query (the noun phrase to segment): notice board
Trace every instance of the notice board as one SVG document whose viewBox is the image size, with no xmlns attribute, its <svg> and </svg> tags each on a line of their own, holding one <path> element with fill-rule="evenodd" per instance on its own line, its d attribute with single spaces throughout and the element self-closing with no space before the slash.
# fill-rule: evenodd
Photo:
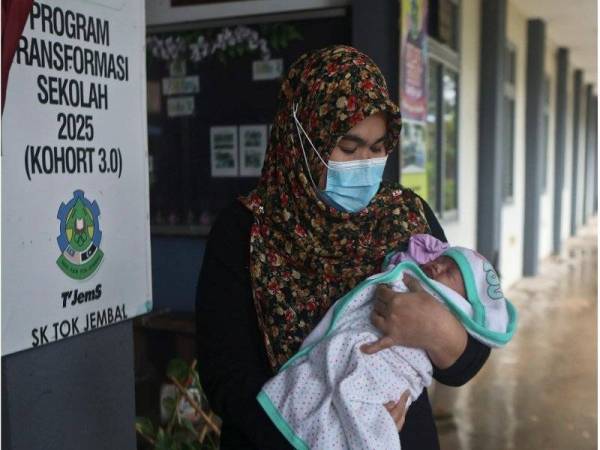
<svg viewBox="0 0 600 450">
<path fill-rule="evenodd" d="M 218 212 L 241 194 L 245 194 L 255 187 L 261 172 L 264 153 L 269 140 L 271 124 L 277 108 L 277 98 L 282 80 L 292 63 L 305 52 L 335 44 L 351 44 L 351 21 L 349 15 L 343 13 L 293 19 L 288 16 L 284 20 L 264 16 L 260 23 L 232 23 L 228 25 L 192 24 L 172 30 L 149 30 L 147 37 L 148 116 L 150 168 L 151 227 L 152 235 L 206 236 Z"/>
<path fill-rule="evenodd" d="M 2 355 L 47 344 L 131 318 L 152 309 L 150 262 L 148 170 L 146 112 L 145 22 L 143 0 L 45 0 L 35 2 L 19 43 L 9 75 L 6 102 L 2 121 Z"/>
</svg>

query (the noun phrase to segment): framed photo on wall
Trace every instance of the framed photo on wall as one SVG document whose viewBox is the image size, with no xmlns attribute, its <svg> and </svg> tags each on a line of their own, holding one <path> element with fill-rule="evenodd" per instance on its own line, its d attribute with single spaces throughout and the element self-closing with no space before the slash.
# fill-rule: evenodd
<svg viewBox="0 0 600 450">
<path fill-rule="evenodd" d="M 240 151 L 240 176 L 246 176 L 257 177 L 261 174 L 267 143 L 267 125 L 244 125 L 239 127 Z"/>
<path fill-rule="evenodd" d="M 211 177 L 234 177 L 238 176 L 238 135 L 236 126 L 214 126 L 210 128 Z"/>
</svg>

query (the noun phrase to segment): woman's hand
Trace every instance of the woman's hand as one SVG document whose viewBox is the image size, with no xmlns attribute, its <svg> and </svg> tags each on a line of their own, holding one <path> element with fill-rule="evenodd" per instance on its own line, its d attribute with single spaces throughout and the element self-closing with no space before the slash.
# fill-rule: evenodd
<svg viewBox="0 0 600 450">
<path fill-rule="evenodd" d="M 385 285 L 379 285 L 375 292 L 375 302 L 371 317 L 372 324 L 381 331 L 383 335 L 378 341 L 363 345 L 361 349 L 364 353 L 371 354 L 392 346 L 397 345 L 424 349 L 435 366 L 441 369 L 445 369 L 453 364 L 463 352 L 467 343 L 467 336 L 466 332 L 458 320 L 442 305 L 432 296 L 424 290 L 415 279 L 405 274 L 403 280 L 409 291 L 405 293 L 396 292 Z"/>
<path fill-rule="evenodd" d="M 406 405 L 410 394 L 407 389 L 402 395 L 397 403 L 391 401 L 385 404 L 384 405 L 392 417 L 396 425 L 398 431 L 400 431 L 404 425 L 407 409 Z"/>
</svg>

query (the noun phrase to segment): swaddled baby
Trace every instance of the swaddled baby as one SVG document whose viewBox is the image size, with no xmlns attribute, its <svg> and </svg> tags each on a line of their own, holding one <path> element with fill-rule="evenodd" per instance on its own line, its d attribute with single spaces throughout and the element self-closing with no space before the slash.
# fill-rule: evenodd
<svg viewBox="0 0 600 450">
<path fill-rule="evenodd" d="M 402 280 L 405 273 L 415 278 L 423 288 L 448 307 L 471 335 L 490 346 L 499 347 L 511 340 L 516 324 L 516 311 L 503 295 L 498 277 L 490 263 L 475 251 L 460 247 L 450 247 L 430 236 L 418 235 L 411 238 L 407 252 L 389 254 L 383 265 L 385 271 L 367 278 L 336 302 L 305 340 L 299 351 L 280 370 L 278 374 L 264 385 L 257 399 L 278 428 L 296 449 L 401 449 L 396 424 L 383 404 L 398 401 L 400 393 L 409 390 L 412 402 L 431 383 L 432 365 L 424 350 L 395 345 L 369 356 L 359 348 L 381 337 L 381 333 L 371 324 L 370 317 L 373 306 L 373 294 L 378 284 L 386 283 L 397 292 L 408 291 Z"/>
</svg>

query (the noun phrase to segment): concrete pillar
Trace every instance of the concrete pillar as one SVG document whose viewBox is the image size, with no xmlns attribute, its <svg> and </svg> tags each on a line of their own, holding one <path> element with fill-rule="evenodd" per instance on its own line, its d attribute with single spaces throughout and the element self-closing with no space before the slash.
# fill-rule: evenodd
<svg viewBox="0 0 600 450">
<path fill-rule="evenodd" d="M 586 88 L 586 110 L 585 133 L 585 146 L 584 181 L 583 204 L 581 222 L 585 223 L 592 212 L 593 203 L 594 177 L 594 170 L 595 160 L 593 148 L 593 130 L 594 126 L 593 121 L 595 121 L 593 87 L 589 83 Z"/>
<path fill-rule="evenodd" d="M 598 163 L 597 138 L 598 130 L 597 126 L 598 124 L 598 99 L 597 95 L 593 95 L 592 100 L 592 110 L 591 133 L 591 150 L 592 158 L 591 163 L 592 167 L 591 193 L 591 202 L 590 215 L 593 215 L 597 210 L 598 179 L 597 177 Z"/>
<path fill-rule="evenodd" d="M 503 157 L 502 153 L 504 136 L 503 135 L 504 56 L 506 43 L 506 27 L 507 5 L 506 0 L 481 0 L 481 29 L 485 31 L 485 38 L 481 40 L 479 137 L 478 178 L 477 250 L 497 266 L 499 262 L 502 197 L 502 178 Z"/>
<path fill-rule="evenodd" d="M 569 51 L 565 48 L 560 48 L 556 55 L 557 77 L 556 90 L 555 115 L 555 156 L 554 177 L 555 181 L 554 188 L 553 229 L 553 254 L 560 254 L 561 248 L 562 208 L 562 203 L 565 175 L 565 167 L 566 130 L 567 122 L 566 112 L 567 108 L 567 76 L 569 68 Z"/>
<path fill-rule="evenodd" d="M 542 191 L 543 150 L 544 140 L 544 70 L 545 48 L 545 24 L 541 19 L 528 20 L 527 29 L 527 69 L 526 92 L 526 136 L 525 195 L 524 246 L 523 276 L 532 276 L 537 273 L 540 224 L 540 198 Z"/>
<path fill-rule="evenodd" d="M 573 118 L 573 147 L 572 158 L 573 156 L 572 171 L 571 200 L 570 229 L 570 235 L 574 236 L 577 230 L 577 208 L 579 200 L 578 186 L 579 182 L 579 145 L 580 117 L 581 107 L 582 85 L 583 75 L 581 70 L 576 70 L 574 74 L 573 105 L 574 103 Z"/>
</svg>

